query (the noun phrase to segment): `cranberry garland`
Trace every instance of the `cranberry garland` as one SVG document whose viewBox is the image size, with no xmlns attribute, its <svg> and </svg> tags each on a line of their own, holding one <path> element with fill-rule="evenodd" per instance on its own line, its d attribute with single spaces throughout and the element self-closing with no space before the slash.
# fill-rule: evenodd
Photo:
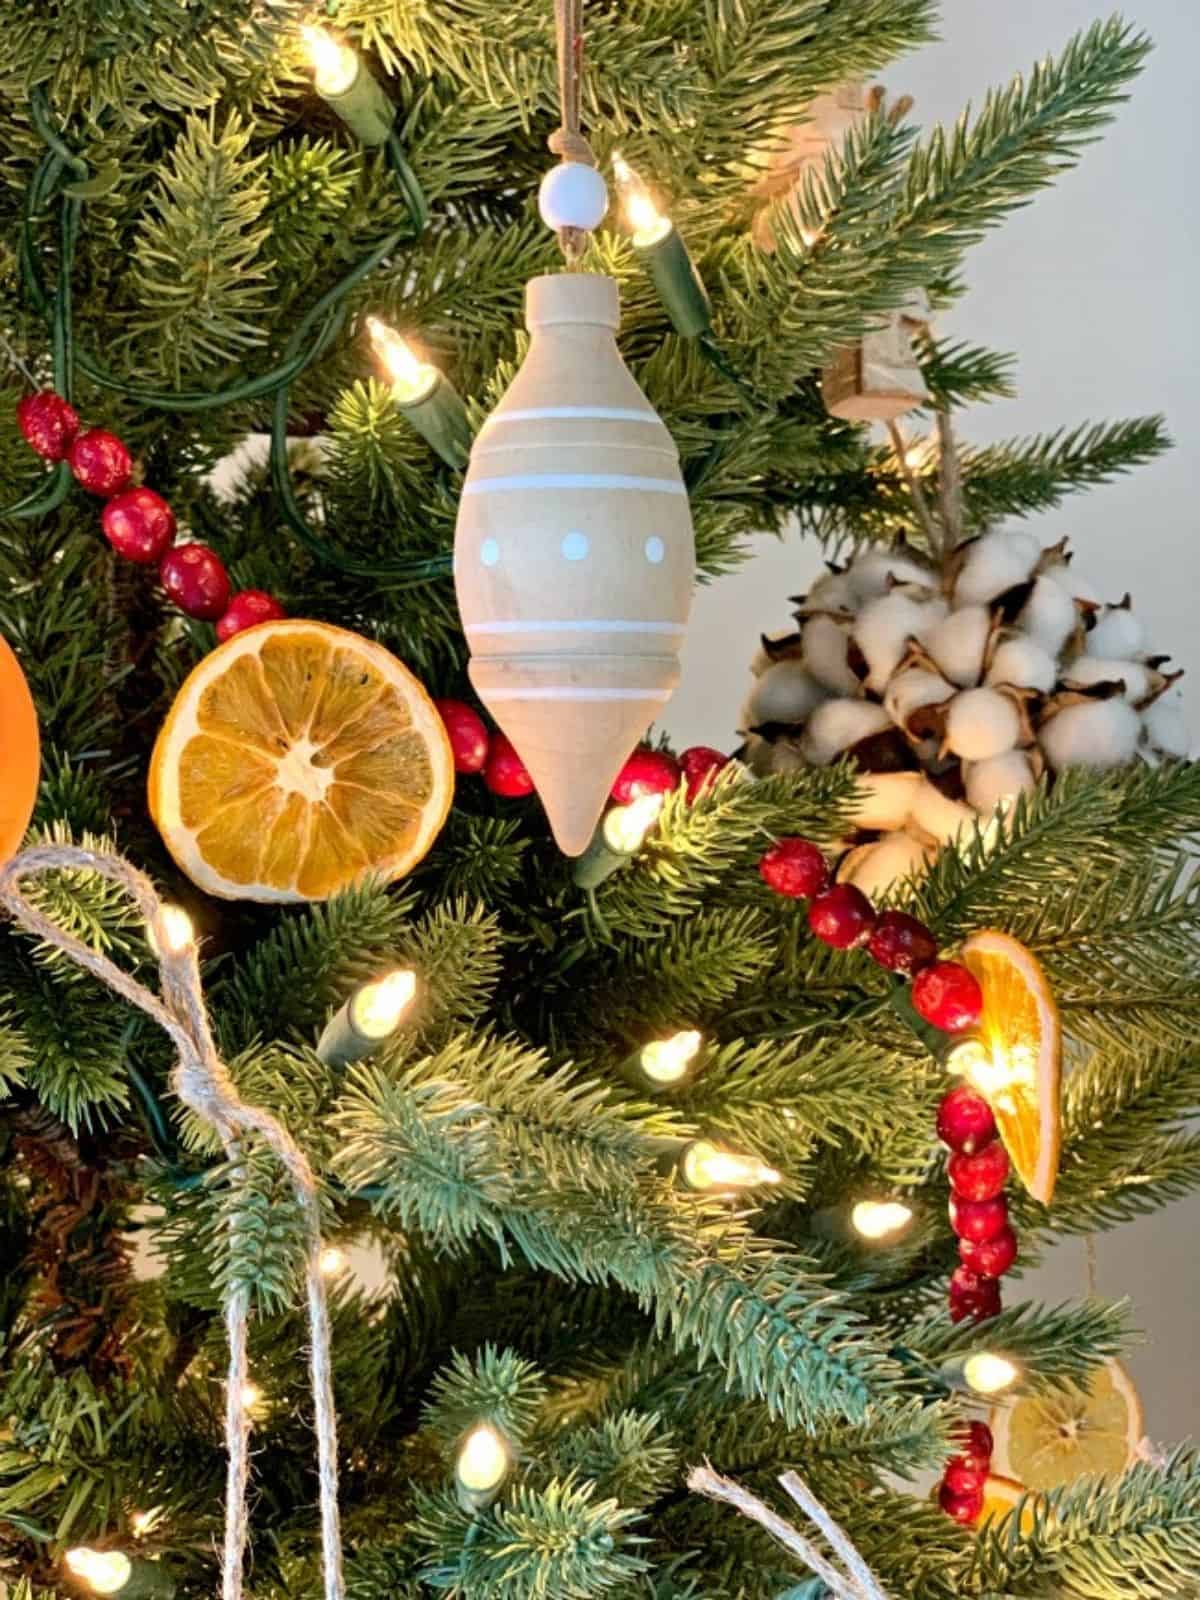
<svg viewBox="0 0 1200 1600">
<path fill-rule="evenodd" d="M 219 555 L 202 543 L 175 544 L 176 520 L 170 505 L 150 487 L 129 485 L 133 464 L 129 450 L 115 434 L 98 427 L 79 432 L 79 417 L 67 401 L 50 389 L 23 397 L 16 409 L 18 427 L 29 445 L 45 459 L 55 463 L 65 460 L 76 481 L 89 492 L 105 499 L 100 519 L 105 539 L 118 554 L 138 565 L 156 566 L 164 591 L 180 610 L 197 619 L 214 622 L 221 642 L 255 623 L 284 617 L 284 610 L 272 596 L 251 588 L 232 595 L 229 577 Z"/>
<path fill-rule="evenodd" d="M 977 1521 L 983 1510 L 986 1483 L 989 1475 L 994 1446 L 991 1430 L 983 1421 L 974 1420 L 960 1424 L 956 1431 L 956 1441 L 960 1443 L 960 1451 L 948 1461 L 938 1491 L 938 1501 L 943 1511 L 959 1523 L 969 1525 Z"/>
<path fill-rule="evenodd" d="M 881 967 L 912 979 L 911 1002 L 919 1017 L 953 1036 L 975 1027 L 982 1015 L 983 995 L 977 979 L 962 963 L 939 959 L 935 935 L 917 919 L 896 909 L 877 913 L 868 898 L 854 885 L 829 882 L 829 868 L 819 847 L 805 838 L 787 837 L 775 842 L 759 860 L 759 873 L 772 891 L 790 898 L 808 900 L 807 921 L 812 934 L 837 950 L 864 948 Z M 947 1168 L 951 1187 L 950 1222 L 959 1242 L 960 1263 L 949 1283 L 949 1311 L 955 1323 L 969 1317 L 981 1322 L 1001 1311 L 999 1278 L 1012 1268 L 1017 1256 L 1017 1243 L 1002 1192 L 1010 1166 L 988 1102 L 973 1089 L 963 1086 L 952 1089 L 942 1100 L 937 1115 L 937 1135 L 952 1153 Z"/>
</svg>

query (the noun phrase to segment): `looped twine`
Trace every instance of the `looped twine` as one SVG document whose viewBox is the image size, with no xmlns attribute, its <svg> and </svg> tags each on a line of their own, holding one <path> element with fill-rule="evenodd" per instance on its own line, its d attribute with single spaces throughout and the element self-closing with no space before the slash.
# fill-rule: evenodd
<svg viewBox="0 0 1200 1600">
<path fill-rule="evenodd" d="M 581 130 L 581 107 L 584 43 L 582 14 L 584 0 L 554 0 L 556 46 L 561 125 L 548 138 L 549 149 L 564 161 L 596 167 L 595 154 Z M 565 226 L 558 231 L 560 246 L 569 263 L 577 261 L 587 248 L 588 230 Z"/>
<path fill-rule="evenodd" d="M 321 1241 L 318 1184 L 309 1162 L 285 1128 L 268 1111 L 242 1100 L 214 1043 L 204 1001 L 195 941 L 174 947 L 162 902 L 149 878 L 118 854 L 61 846 L 39 846 L 20 853 L 0 869 L 0 902 L 19 924 L 150 1017 L 170 1038 L 178 1054 L 170 1085 L 182 1102 L 216 1129 L 238 1184 L 244 1135 L 259 1136 L 286 1169 L 304 1218 L 306 1238 L 305 1280 L 320 1489 L 320 1512 L 325 1600 L 343 1600 L 344 1587 L 337 1489 L 337 1452 L 330 1330 L 324 1280 L 320 1270 Z M 58 871 L 91 871 L 117 884 L 136 905 L 150 931 L 159 966 L 161 998 L 104 956 L 63 930 L 29 900 L 21 880 Z M 230 1354 L 226 1384 L 225 1436 L 228 1461 L 222 1579 L 222 1600 L 242 1600 L 244 1549 L 248 1534 L 249 1416 L 243 1393 L 248 1380 L 249 1287 L 238 1283 L 228 1291 L 223 1312 Z"/>
</svg>

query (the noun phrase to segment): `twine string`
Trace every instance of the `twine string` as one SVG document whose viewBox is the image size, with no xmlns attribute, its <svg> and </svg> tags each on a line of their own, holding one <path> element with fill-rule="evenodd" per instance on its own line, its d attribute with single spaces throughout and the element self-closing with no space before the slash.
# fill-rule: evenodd
<svg viewBox="0 0 1200 1600">
<path fill-rule="evenodd" d="M 149 879 L 119 855 L 63 846 L 38 846 L 16 855 L 0 872 L 0 902 L 23 927 L 155 1021 L 173 1042 L 177 1058 L 170 1083 L 180 1100 L 216 1130 L 231 1167 L 235 1191 L 241 1167 L 243 1135 L 257 1136 L 271 1149 L 286 1170 L 302 1213 L 306 1236 L 305 1272 L 310 1372 L 314 1404 L 325 1600 L 343 1600 L 344 1586 L 337 1491 L 337 1453 L 330 1328 L 324 1280 L 320 1270 L 321 1239 L 319 1190 L 310 1164 L 287 1130 L 267 1111 L 242 1100 L 216 1048 L 205 1007 L 195 942 L 174 949 L 163 915 L 163 904 Z M 112 961 L 58 926 L 29 899 L 22 880 L 60 871 L 91 871 L 117 884 L 136 905 L 150 931 L 158 957 L 161 999 Z M 228 1292 L 223 1312 L 229 1351 L 225 1415 L 227 1461 L 226 1512 L 222 1567 L 222 1600 L 242 1600 L 245 1544 L 248 1536 L 249 1412 L 243 1395 L 248 1379 L 249 1286 L 236 1283 Z"/>
<path fill-rule="evenodd" d="M 584 48 L 583 19 L 583 0 L 554 0 L 554 8 L 560 125 L 548 138 L 549 149 L 565 163 L 577 163 L 594 167 L 596 162 L 594 153 L 581 128 L 582 88 Z M 557 230 L 560 246 L 569 264 L 575 264 L 587 248 L 588 232 L 583 228 L 565 227 Z"/>
</svg>

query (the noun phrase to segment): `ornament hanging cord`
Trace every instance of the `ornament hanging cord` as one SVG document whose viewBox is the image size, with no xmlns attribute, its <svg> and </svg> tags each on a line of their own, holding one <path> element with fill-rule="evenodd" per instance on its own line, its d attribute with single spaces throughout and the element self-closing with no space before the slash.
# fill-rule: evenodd
<svg viewBox="0 0 1200 1600">
<path fill-rule="evenodd" d="M 318 1456 L 320 1519 L 325 1600 L 344 1600 L 344 1585 L 337 1487 L 337 1448 L 330 1327 L 324 1279 L 320 1269 L 321 1241 L 319 1189 L 311 1166 L 289 1133 L 269 1112 L 242 1100 L 214 1043 L 204 1002 L 195 941 L 174 946 L 164 915 L 164 906 L 149 879 L 119 855 L 61 846 L 41 846 L 22 851 L 0 871 L 0 902 L 21 926 L 154 1020 L 172 1040 L 178 1056 L 170 1082 L 179 1099 L 218 1133 L 237 1185 L 244 1137 L 259 1138 L 275 1154 L 287 1172 L 303 1218 L 306 1238 L 304 1271 L 309 1332 L 309 1361 Z M 140 911 L 158 954 L 161 998 L 111 961 L 56 925 L 29 898 L 21 880 L 59 872 L 93 872 L 117 884 Z M 226 1512 L 222 1564 L 222 1600 L 242 1600 L 245 1545 L 248 1537 L 249 1417 L 243 1396 L 248 1377 L 249 1286 L 239 1281 L 226 1291 L 224 1317 L 229 1349 L 225 1406 L 227 1465 Z"/>
<path fill-rule="evenodd" d="M 549 149 L 565 163 L 575 163 L 595 167 L 596 163 L 593 151 L 581 128 L 581 112 L 584 45 L 583 22 L 583 0 L 554 0 L 554 9 L 560 116 L 560 127 L 548 138 Z M 588 230 L 569 226 L 558 230 L 559 243 L 569 267 L 576 267 L 586 250 L 589 239 Z"/>
</svg>

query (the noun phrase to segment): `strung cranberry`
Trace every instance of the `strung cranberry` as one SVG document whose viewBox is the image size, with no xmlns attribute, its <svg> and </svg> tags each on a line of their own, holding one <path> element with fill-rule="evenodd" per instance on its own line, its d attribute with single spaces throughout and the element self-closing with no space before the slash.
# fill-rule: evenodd
<svg viewBox="0 0 1200 1600">
<path fill-rule="evenodd" d="M 947 1175 L 954 1194 L 964 1200 L 981 1201 L 992 1199 L 1002 1192 L 1010 1169 L 1010 1162 L 1003 1144 L 998 1139 L 973 1154 L 953 1154 L 947 1162 Z"/>
<path fill-rule="evenodd" d="M 994 1449 L 994 1438 L 987 1424 L 978 1420 L 970 1420 L 957 1425 L 952 1432 L 952 1437 L 959 1446 L 959 1453 L 953 1458 L 954 1462 L 986 1474 L 989 1468 Z"/>
<path fill-rule="evenodd" d="M 957 1459 L 949 1461 L 945 1469 L 942 1481 L 945 1488 L 955 1495 L 967 1495 L 983 1489 L 988 1470 L 986 1466 L 981 1470 Z"/>
<path fill-rule="evenodd" d="M 284 610 L 275 599 L 264 591 L 253 589 L 247 589 L 237 592 L 230 601 L 227 609 L 216 623 L 215 630 L 219 640 L 223 642 L 241 631 L 263 622 L 282 619 L 285 615 Z"/>
<path fill-rule="evenodd" d="M 919 1015 L 925 1020 L 945 1032 L 959 1033 L 975 1025 L 982 1014 L 983 998 L 981 987 L 972 973 L 958 962 L 943 961 L 924 968 L 913 981 L 912 1002 Z"/>
<path fill-rule="evenodd" d="M 70 470 L 83 488 L 99 496 L 111 497 L 126 487 L 132 471 L 132 458 L 124 443 L 115 435 L 105 429 L 93 428 L 78 435 L 69 446 L 66 457 Z"/>
<path fill-rule="evenodd" d="M 174 546 L 163 557 L 159 565 L 159 577 L 167 594 L 185 613 L 197 619 L 215 621 L 227 611 L 230 599 L 230 580 L 223 564 L 214 551 L 199 542 Z"/>
<path fill-rule="evenodd" d="M 654 794 L 666 794 L 678 787 L 681 777 L 680 764 L 668 752 L 639 747 L 626 761 L 613 784 L 610 797 L 619 804 L 626 804 L 635 799 Z"/>
<path fill-rule="evenodd" d="M 101 512 L 101 525 L 106 538 L 117 553 L 136 564 L 148 565 L 158 562 L 174 541 L 176 529 L 175 516 L 169 504 L 153 490 L 145 486 L 126 489 L 109 500 Z"/>
<path fill-rule="evenodd" d="M 728 764 L 730 758 L 719 751 L 707 746 L 695 746 L 684 750 L 679 757 L 679 764 L 683 774 L 688 804 L 692 803 L 706 790 L 711 787 L 717 773 Z"/>
<path fill-rule="evenodd" d="M 798 837 L 785 837 L 775 842 L 759 860 L 759 873 L 763 880 L 774 892 L 793 898 L 810 898 L 820 893 L 828 883 L 828 868 L 821 850 L 809 840 Z"/>
<path fill-rule="evenodd" d="M 974 1524 L 982 1514 L 984 1501 L 984 1493 L 982 1485 L 969 1493 L 955 1494 L 944 1481 L 938 1489 L 939 1504 L 944 1512 L 960 1524 L 967 1525 Z"/>
<path fill-rule="evenodd" d="M 977 1243 L 996 1238 L 1007 1227 L 1008 1217 L 1007 1201 L 1001 1196 L 983 1201 L 962 1200 L 952 1195 L 949 1202 L 949 1212 L 952 1229 L 959 1238 Z"/>
<path fill-rule="evenodd" d="M 483 771 L 483 780 L 487 788 L 496 795 L 507 798 L 518 798 L 531 794 L 534 788 L 533 780 L 513 745 L 503 733 L 497 732 L 491 736 L 487 761 Z"/>
<path fill-rule="evenodd" d="M 467 703 L 451 698 L 438 698 L 434 703 L 444 723 L 451 748 L 456 772 L 463 774 L 479 774 L 487 762 L 489 747 L 489 735 L 486 725 L 476 711 Z"/>
<path fill-rule="evenodd" d="M 969 1317 L 978 1323 L 996 1315 L 1001 1311 L 1000 1287 L 997 1279 L 984 1276 L 961 1264 L 952 1274 L 949 1290 L 949 1313 L 952 1321 L 957 1323 Z"/>
<path fill-rule="evenodd" d="M 866 944 L 875 923 L 875 912 L 869 900 L 857 887 L 847 884 L 836 884 L 813 899 L 808 909 L 807 920 L 812 933 L 825 943 L 839 950 L 851 949 Z"/>
<path fill-rule="evenodd" d="M 941 1101 L 937 1115 L 937 1133 L 942 1142 L 955 1152 L 969 1154 L 977 1152 L 996 1138 L 996 1123 L 990 1107 L 983 1097 L 967 1085 L 960 1085 L 948 1093 Z"/>
<path fill-rule="evenodd" d="M 1008 1272 L 1016 1261 L 1018 1253 L 1018 1241 L 1011 1227 L 1006 1226 L 990 1239 L 976 1241 L 966 1238 L 960 1238 L 959 1255 L 962 1263 L 981 1275 L 990 1278 L 999 1278 Z"/>
<path fill-rule="evenodd" d="M 21 434 L 34 451 L 47 460 L 56 462 L 62 460 L 78 431 L 79 421 L 77 414 L 70 404 L 53 390 L 48 389 L 22 397 L 16 408 L 16 418 Z"/>
<path fill-rule="evenodd" d="M 931 931 L 917 919 L 901 911 L 887 910 L 879 915 L 867 946 L 869 953 L 876 962 L 889 970 L 911 975 L 932 963 L 937 956 L 937 942 Z"/>
</svg>

